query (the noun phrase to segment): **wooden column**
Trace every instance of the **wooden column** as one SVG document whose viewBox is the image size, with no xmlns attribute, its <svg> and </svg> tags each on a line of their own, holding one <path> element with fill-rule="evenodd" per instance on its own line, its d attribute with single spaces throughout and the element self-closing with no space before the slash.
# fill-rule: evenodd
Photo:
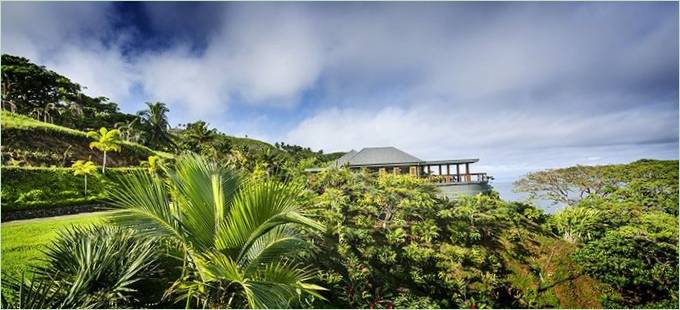
<svg viewBox="0 0 680 310">
<path fill-rule="evenodd" d="M 447 173 L 445 174 L 450 175 L 450 166 L 448 163 L 446 166 L 446 171 Z"/>
<path fill-rule="evenodd" d="M 468 182 L 472 181 L 470 179 L 470 174 L 469 163 L 466 163 L 466 181 Z"/>
<path fill-rule="evenodd" d="M 458 180 L 456 181 L 460 182 L 461 181 L 460 178 L 460 164 L 456 164 L 456 172 L 457 178 Z"/>
</svg>

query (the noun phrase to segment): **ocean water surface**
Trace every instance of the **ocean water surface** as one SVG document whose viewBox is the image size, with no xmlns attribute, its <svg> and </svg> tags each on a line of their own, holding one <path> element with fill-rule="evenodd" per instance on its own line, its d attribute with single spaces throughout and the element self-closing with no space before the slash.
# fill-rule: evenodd
<svg viewBox="0 0 680 310">
<path fill-rule="evenodd" d="M 492 180 L 490 183 L 494 190 L 498 192 L 503 200 L 510 201 L 516 201 L 528 203 L 532 204 L 543 210 L 547 213 L 552 214 L 558 211 L 565 206 L 562 204 L 555 204 L 550 201 L 539 199 L 537 199 L 530 201 L 527 193 L 518 193 L 513 191 L 513 181 L 501 181 Z"/>
</svg>

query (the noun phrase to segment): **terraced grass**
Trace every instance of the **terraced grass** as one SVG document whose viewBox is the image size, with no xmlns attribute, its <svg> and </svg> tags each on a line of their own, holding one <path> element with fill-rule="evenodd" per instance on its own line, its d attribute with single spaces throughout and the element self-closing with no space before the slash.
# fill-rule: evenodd
<svg viewBox="0 0 680 310">
<path fill-rule="evenodd" d="M 63 161 L 92 158 L 96 162 L 101 162 L 101 152 L 89 148 L 90 139 L 86 137 L 85 132 L 49 123 L 42 122 L 23 115 L 2 111 L 1 116 L 2 123 L 3 153 L 7 153 L 5 157 L 36 157 L 26 161 L 39 166 L 42 159 L 49 166 L 57 163 L 59 158 L 65 156 L 67 150 L 72 153 L 72 158 Z M 151 155 L 156 155 L 168 159 L 173 158 L 172 154 L 154 150 L 139 144 L 126 141 L 121 141 L 122 148 L 121 152 L 108 154 L 111 166 L 137 166 L 141 160 L 145 160 Z"/>
<path fill-rule="evenodd" d="M 1 223 L 2 243 L 1 249 L 2 257 L 1 266 L 3 277 L 7 276 L 20 277 L 24 270 L 32 264 L 39 264 L 39 260 L 42 256 L 41 248 L 53 240 L 57 235 L 57 230 L 67 227 L 88 225 L 102 223 L 104 217 L 116 211 L 110 211 L 106 212 L 86 213 L 79 214 L 47 218 L 23 220 Z"/>
</svg>

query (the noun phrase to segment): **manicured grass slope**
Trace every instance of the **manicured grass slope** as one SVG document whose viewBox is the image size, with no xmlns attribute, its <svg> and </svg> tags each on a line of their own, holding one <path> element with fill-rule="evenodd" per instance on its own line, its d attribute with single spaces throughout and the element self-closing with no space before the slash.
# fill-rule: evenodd
<svg viewBox="0 0 680 310">
<path fill-rule="evenodd" d="M 25 116 L 3 111 L 1 115 L 2 119 L 2 143 L 3 163 L 7 163 L 11 159 L 23 161 L 22 165 L 45 166 L 69 166 L 73 161 L 90 159 L 97 164 L 102 164 L 102 153 L 89 148 L 90 139 L 86 137 L 86 133 L 81 131 L 35 120 Z M 123 142 L 121 152 L 108 154 L 107 163 L 110 167 L 121 166 L 137 166 L 142 161 L 153 155 L 169 158 L 173 156 L 163 152 L 155 151 L 147 147 L 135 143 Z"/>
<path fill-rule="evenodd" d="M 74 215 L 7 222 L 1 224 L 2 239 L 2 261 L 1 263 L 3 276 L 21 277 L 22 272 L 31 264 L 38 264 L 41 257 L 42 257 L 41 248 L 55 238 L 58 230 L 67 227 L 74 225 L 79 226 L 101 223 L 104 217 L 112 212 L 99 212 L 97 213 L 85 213 Z"/>
</svg>

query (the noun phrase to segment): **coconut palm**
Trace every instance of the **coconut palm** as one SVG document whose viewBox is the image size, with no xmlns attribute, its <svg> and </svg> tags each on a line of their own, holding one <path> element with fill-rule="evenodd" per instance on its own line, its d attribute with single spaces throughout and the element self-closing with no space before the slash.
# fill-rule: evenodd
<svg viewBox="0 0 680 310">
<path fill-rule="evenodd" d="M 300 189 L 289 185 L 271 182 L 246 182 L 241 180 L 235 172 L 195 155 L 191 154 L 178 157 L 174 170 L 165 169 L 168 178 L 166 182 L 142 172 L 121 180 L 121 186 L 115 189 L 112 196 L 114 203 L 124 210 L 112 216 L 113 222 L 135 229 L 146 236 L 166 238 L 176 244 L 183 254 L 184 265 L 183 274 L 168 291 L 178 296 L 178 300 L 186 300 L 187 307 L 194 305 L 205 307 L 285 307 L 296 297 L 303 293 L 315 294 L 323 288 L 309 283 L 313 271 L 295 263 L 295 256 L 306 246 L 299 232 L 300 229 L 323 229 L 322 225 L 306 217 L 298 203 Z"/>
<path fill-rule="evenodd" d="M 86 162 L 82 160 L 77 160 L 72 166 L 73 172 L 75 176 L 80 176 L 80 175 L 84 176 L 84 194 L 87 195 L 87 181 L 88 175 L 93 175 L 96 171 L 96 167 L 92 161 L 88 161 Z"/>
<path fill-rule="evenodd" d="M 121 150 L 120 144 L 122 141 L 120 137 L 120 131 L 116 129 L 108 130 L 103 126 L 99 131 L 91 131 L 87 133 L 87 137 L 97 140 L 90 143 L 90 147 L 91 149 L 95 148 L 103 152 L 103 160 L 102 173 L 105 174 L 105 170 L 107 158 L 107 152 L 113 151 L 117 152 Z"/>
<path fill-rule="evenodd" d="M 146 102 L 148 109 L 137 112 L 138 119 L 147 129 L 147 142 L 151 147 L 158 148 L 169 145 L 173 147 L 176 147 L 169 132 L 169 122 L 167 118 L 167 113 L 169 110 L 165 104 L 160 102 L 151 103 Z"/>
<path fill-rule="evenodd" d="M 202 149 L 207 149 L 216 138 L 217 136 L 215 129 L 209 129 L 207 123 L 203 121 L 198 121 L 196 122 L 187 124 L 185 129 L 181 132 L 181 148 L 185 150 L 189 150 L 193 152 L 201 152 Z"/>
</svg>

